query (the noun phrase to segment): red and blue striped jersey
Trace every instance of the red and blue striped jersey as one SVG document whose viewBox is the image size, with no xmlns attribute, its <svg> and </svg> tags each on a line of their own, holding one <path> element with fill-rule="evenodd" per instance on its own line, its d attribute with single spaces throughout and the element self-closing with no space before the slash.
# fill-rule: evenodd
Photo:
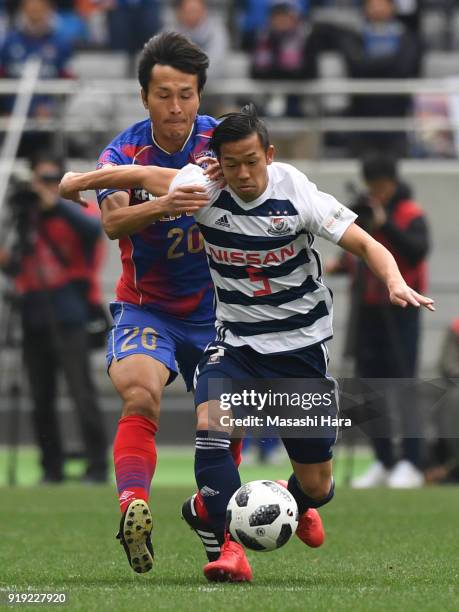
<svg viewBox="0 0 459 612">
<path fill-rule="evenodd" d="M 214 317 L 213 302 L 213 290 L 202 237 L 193 216 L 181 215 L 176 217 L 167 216 L 153 223 L 143 230 L 119 240 L 122 264 L 122 273 L 117 285 L 116 300 L 151 308 L 179 318 L 197 321 L 209 320 Z M 135 164 L 150 165 L 179 169 L 207 153 L 210 139 L 217 121 L 211 117 L 198 115 L 190 135 L 180 151 L 171 154 L 159 147 L 152 135 L 152 122 L 148 119 L 134 124 L 115 138 L 101 154 L 98 166 Z M 140 188 L 129 190 L 130 206 L 144 202 L 153 197 Z M 109 194 L 120 190 L 107 189 L 98 191 L 99 205 Z"/>
</svg>

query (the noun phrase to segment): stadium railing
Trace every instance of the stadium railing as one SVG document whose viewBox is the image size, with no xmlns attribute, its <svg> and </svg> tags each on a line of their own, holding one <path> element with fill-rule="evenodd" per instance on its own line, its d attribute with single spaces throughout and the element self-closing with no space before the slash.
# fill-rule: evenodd
<svg viewBox="0 0 459 612">
<path fill-rule="evenodd" d="M 379 95 L 384 96 L 402 94 L 413 96 L 443 96 L 451 106 L 459 107 L 459 78 L 446 79 L 368 80 L 339 79 L 310 82 L 284 81 L 256 81 L 245 78 L 215 80 L 207 83 L 205 97 L 210 104 L 213 99 L 224 99 L 228 104 L 237 105 L 240 99 L 264 100 L 269 95 L 297 95 L 311 102 L 310 114 L 304 118 L 269 118 L 268 123 L 274 137 L 281 135 L 299 138 L 307 135 L 316 137 L 318 144 L 311 152 L 313 158 L 321 156 L 324 134 L 335 132 L 346 133 L 357 132 L 397 131 L 418 134 L 423 132 L 440 131 L 459 135 L 459 110 L 444 116 L 369 118 L 330 116 L 324 107 L 323 101 L 324 97 L 349 95 L 358 96 Z M 129 79 L 108 79 L 104 80 L 42 80 L 37 83 L 34 93 L 56 97 L 59 109 L 55 118 L 40 121 L 29 119 L 24 129 L 56 133 L 61 138 L 84 131 L 90 133 L 114 132 L 128 124 L 126 114 L 118 110 L 123 99 L 140 95 L 137 81 Z M 18 80 L 4 78 L 0 83 L 0 96 L 15 95 L 18 89 Z M 85 112 L 79 113 L 77 102 L 74 107 L 69 113 L 70 104 L 76 100 L 85 100 Z M 0 132 L 8 130 L 9 118 L 4 116 L 0 120 Z M 91 101 L 94 101 L 94 113 L 86 112 L 91 109 Z"/>
</svg>

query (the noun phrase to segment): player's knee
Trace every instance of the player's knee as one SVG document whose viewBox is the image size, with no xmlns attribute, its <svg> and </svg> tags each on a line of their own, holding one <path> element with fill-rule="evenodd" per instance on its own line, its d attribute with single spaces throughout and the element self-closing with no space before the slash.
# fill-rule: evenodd
<svg viewBox="0 0 459 612">
<path fill-rule="evenodd" d="M 136 384 L 128 387 L 123 394 L 123 416 L 131 416 L 138 415 L 147 417 L 157 423 L 159 419 L 160 392 L 153 388 L 148 388 L 144 386 Z"/>
</svg>

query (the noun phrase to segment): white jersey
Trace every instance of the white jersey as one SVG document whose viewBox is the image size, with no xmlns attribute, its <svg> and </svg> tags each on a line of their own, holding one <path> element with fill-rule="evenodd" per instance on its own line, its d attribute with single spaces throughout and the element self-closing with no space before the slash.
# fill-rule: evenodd
<svg viewBox="0 0 459 612">
<path fill-rule="evenodd" d="M 274 163 L 268 166 L 269 181 L 265 192 L 254 201 L 247 203 L 242 200 L 228 187 L 221 189 L 207 179 L 199 166 L 189 164 L 182 169 L 173 180 L 170 190 L 182 185 L 200 184 L 206 186 L 210 199 L 209 206 L 198 211 L 195 216 L 203 236 L 210 269 L 216 292 L 217 339 L 234 346 L 248 345 L 258 352 L 264 354 L 294 351 L 323 341 L 332 337 L 332 296 L 330 290 L 323 284 L 320 257 L 313 245 L 315 234 L 336 244 L 351 223 L 356 219 L 356 215 L 330 195 L 319 191 L 302 173 L 288 163 Z"/>
</svg>

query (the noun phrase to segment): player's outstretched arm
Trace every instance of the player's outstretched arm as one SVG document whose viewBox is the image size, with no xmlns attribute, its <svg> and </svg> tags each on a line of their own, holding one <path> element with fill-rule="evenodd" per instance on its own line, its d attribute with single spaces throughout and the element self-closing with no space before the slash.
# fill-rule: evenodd
<svg viewBox="0 0 459 612">
<path fill-rule="evenodd" d="M 88 206 L 86 201 L 80 193 L 87 190 L 106 189 L 120 189 L 141 188 L 156 196 L 161 196 L 168 193 L 169 186 L 178 171 L 173 169 L 163 168 L 155 166 L 147 166 L 130 165 L 126 166 L 107 166 L 94 171 L 83 173 L 67 172 L 62 179 L 59 186 L 59 193 L 62 198 L 75 201 L 83 206 Z"/>
<path fill-rule="evenodd" d="M 129 206 L 129 195 L 125 192 L 121 191 L 108 195 L 102 202 L 101 207 L 103 228 L 107 236 L 111 239 L 118 239 L 128 236 L 144 229 L 149 225 L 167 215 L 175 216 L 186 213 L 193 213 L 208 205 L 209 199 L 205 187 L 198 185 L 186 185 L 177 187 L 166 195 L 134 206 Z"/>
<path fill-rule="evenodd" d="M 101 207 L 104 231 L 110 239 L 118 239 L 140 231 L 155 221 L 167 215 L 177 215 L 189 212 L 195 212 L 208 204 L 208 198 L 204 187 L 197 185 L 180 186 L 168 193 L 169 186 L 178 171 L 173 169 L 162 168 L 155 166 L 108 166 L 95 171 L 84 173 L 66 173 L 60 184 L 60 197 L 73 200 L 85 206 L 86 202 L 79 192 L 91 189 L 121 189 L 104 198 Z M 129 196 L 123 189 L 142 188 L 153 195 L 160 196 L 156 199 L 129 207 Z"/>
<path fill-rule="evenodd" d="M 402 276 L 395 260 L 391 253 L 387 249 L 354 223 L 352 223 L 344 233 L 338 244 L 344 249 L 363 259 L 374 274 L 386 284 L 388 290 L 391 303 L 404 308 L 409 305 L 417 307 L 423 306 L 432 311 L 435 310 L 433 300 L 416 292 L 408 286 Z"/>
</svg>

